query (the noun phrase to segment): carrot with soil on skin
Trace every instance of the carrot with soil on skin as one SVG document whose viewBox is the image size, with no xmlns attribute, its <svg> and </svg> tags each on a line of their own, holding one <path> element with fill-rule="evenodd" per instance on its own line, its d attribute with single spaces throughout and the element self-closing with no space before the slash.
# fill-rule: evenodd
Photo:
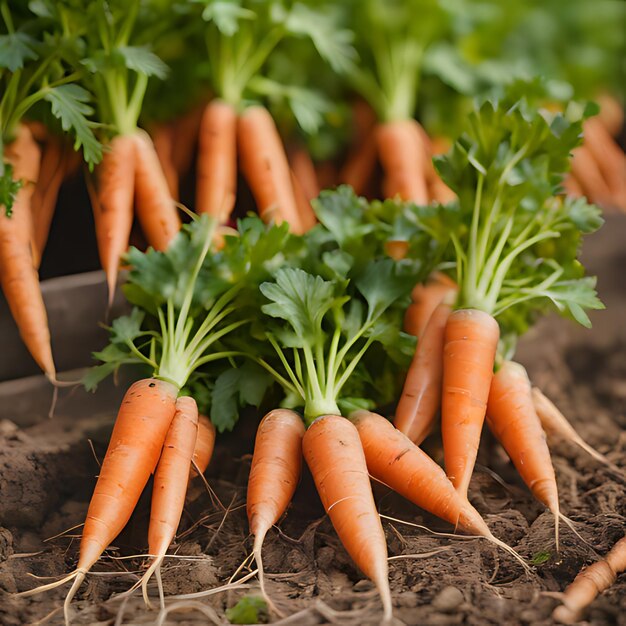
<svg viewBox="0 0 626 626">
<path fill-rule="evenodd" d="M 425 156 L 419 129 L 415 120 L 400 120 L 381 124 L 376 128 L 376 139 L 379 157 L 384 171 L 384 195 L 389 198 L 399 196 L 402 200 L 415 202 L 417 204 L 428 204 L 428 196 L 425 171 Z"/>
<path fill-rule="evenodd" d="M 108 288 L 109 306 L 114 296 L 120 261 L 128 247 L 133 218 L 133 204 L 136 156 L 135 144 L 133 136 L 118 135 L 111 140 L 108 150 L 104 152 L 102 160 L 96 170 L 96 191 L 88 183 L 94 215 L 96 235 L 101 264 L 105 272 Z"/>
<path fill-rule="evenodd" d="M 46 310 L 41 293 L 37 271 L 33 263 L 32 248 L 32 223 L 31 202 L 34 189 L 33 182 L 38 179 L 40 163 L 40 150 L 29 129 L 23 125 L 18 125 L 14 141 L 5 147 L 5 159 L 13 166 L 13 179 L 22 181 L 22 186 L 17 192 L 13 206 L 11 216 L 7 216 L 5 207 L 0 207 L 0 284 L 23 341 L 33 358 L 49 379 L 54 380 L 56 376 Z"/>
<path fill-rule="evenodd" d="M 267 222 L 272 221 L 279 223 L 286 221 L 294 233 L 302 234 L 305 230 L 299 216 L 285 150 L 275 123 L 269 112 L 263 106 L 251 106 L 240 115 L 237 129 L 239 150 L 243 172 L 253 194 L 261 216 Z"/>
<path fill-rule="evenodd" d="M 433 272 L 425 284 L 420 283 L 414 287 L 411 294 L 412 304 L 409 305 L 405 314 L 403 325 L 405 332 L 420 338 L 424 331 L 432 314 L 439 304 L 452 294 L 456 294 L 458 290 L 457 285 L 446 275 L 441 272 Z"/>
<path fill-rule="evenodd" d="M 207 213 L 215 217 L 219 223 L 226 223 L 230 217 L 235 203 L 237 182 L 237 114 L 233 106 L 221 100 L 213 100 L 206 107 L 203 113 L 199 131 L 196 196 L 196 209 L 198 213 Z"/>
<path fill-rule="evenodd" d="M 604 558 L 584 568 L 562 594 L 562 605 L 554 609 L 552 616 L 555 621 L 566 624 L 573 624 L 581 621 L 585 611 L 598 595 L 604 592 L 614 584 L 618 575 L 626 570 L 626 537 L 622 537 L 613 547 Z"/>
<path fill-rule="evenodd" d="M 310 201 L 305 193 L 299 180 L 293 171 L 291 169 L 290 174 L 295 199 L 300 221 L 305 232 L 316 226 L 317 220 Z"/>
<path fill-rule="evenodd" d="M 302 461 L 302 441 L 305 431 L 304 423 L 298 414 L 288 409 L 277 409 L 268 413 L 260 423 L 257 432 L 248 483 L 247 496 L 247 513 L 250 531 L 254 538 L 253 553 L 259 572 L 258 576 L 262 595 L 275 610 L 265 590 L 263 570 L 262 551 L 263 542 L 268 531 L 283 515 L 292 498 L 300 478 Z"/>
<path fill-rule="evenodd" d="M 166 250 L 169 244 L 180 230 L 181 222 L 175 202 L 172 198 L 166 178 L 161 166 L 150 136 L 143 130 L 137 130 L 134 135 L 135 153 L 135 177 L 134 184 L 136 201 L 135 206 L 137 216 L 144 234 L 149 245 L 155 249 L 161 251 Z"/>
<path fill-rule="evenodd" d="M 172 124 L 162 123 L 156 125 L 150 129 L 150 135 L 164 175 L 167 181 L 168 187 L 170 194 L 173 199 L 178 199 L 179 193 L 179 175 L 174 165 L 172 155 L 174 138 L 173 135 L 173 129 Z"/>
<path fill-rule="evenodd" d="M 201 414 L 198 417 L 198 430 L 197 437 L 192 459 L 192 466 L 190 470 L 190 479 L 195 478 L 198 474 L 196 467 L 203 475 L 209 464 L 212 457 L 215 443 L 216 433 L 215 428 L 209 418 Z"/>
<path fill-rule="evenodd" d="M 446 326 L 443 353 L 443 378 L 441 420 L 446 473 L 458 491 L 466 496 L 476 458 L 492 380 L 495 357 L 500 334 L 497 321 L 488 313 L 475 309 L 459 309 L 450 315 Z"/>
<path fill-rule="evenodd" d="M 533 387 L 532 392 L 532 398 L 534 406 L 543 428 L 549 439 L 553 437 L 569 441 L 583 450 L 599 462 L 605 465 L 618 474 L 624 475 L 624 470 L 621 469 L 583 440 L 563 414 L 550 399 L 546 397 L 540 389 Z"/>
<path fill-rule="evenodd" d="M 383 606 L 385 624 L 392 621 L 392 604 L 388 576 L 387 549 L 385 536 L 373 497 L 365 456 L 357 429 L 349 420 L 337 415 L 324 415 L 316 419 L 306 431 L 302 443 L 304 456 L 313 476 L 321 501 L 344 547 L 355 563 L 376 584 Z"/>
<path fill-rule="evenodd" d="M 31 595 L 55 588 L 69 581 L 74 581 L 64 603 L 65 620 L 69 624 L 69 607 L 72 599 L 88 572 L 127 523 L 151 474 L 155 471 L 169 427 L 174 416 L 178 389 L 171 383 L 153 377 L 135 382 L 127 391 L 121 404 L 106 453 L 99 472 L 98 479 L 89 505 L 81 539 L 78 564 L 73 572 L 60 580 L 22 593 L 21 595 Z"/>
<path fill-rule="evenodd" d="M 452 485 L 442 468 L 438 465 L 424 452 L 386 419 L 378 414 L 363 410 L 359 410 L 351 414 L 350 419 L 356 426 L 361 442 L 370 475 L 418 506 L 468 533 L 486 538 L 506 551 L 519 561 L 527 571 L 528 566 L 514 550 L 493 536 L 480 514 Z"/>
<path fill-rule="evenodd" d="M 548 507 L 555 519 L 555 539 L 557 553 L 559 549 L 559 520 L 560 516 L 559 497 L 555 474 L 543 429 L 534 407 L 531 392 L 531 384 L 525 369 L 522 365 L 511 361 L 505 361 L 493 377 L 487 405 L 487 423 L 491 431 L 502 445 L 511 459 L 521 477 L 537 499 Z"/>
<path fill-rule="evenodd" d="M 395 414 L 394 425 L 418 446 L 426 438 L 432 429 L 436 414 L 440 406 L 443 370 L 443 348 L 446 325 L 453 307 L 444 300 L 433 312 L 417 345 L 415 353 L 407 373 L 403 389 Z"/>
<path fill-rule="evenodd" d="M 147 589 L 147 585 L 152 575 L 156 573 L 159 592 L 160 606 L 164 607 L 163 589 L 160 577 L 160 569 L 168 548 L 174 538 L 179 525 L 184 505 L 191 464 L 198 433 L 198 410 L 195 400 L 187 396 L 177 398 L 175 405 L 175 413 L 166 435 L 162 451 L 154 477 L 148 537 L 149 553 L 154 560 L 137 585 L 141 585 L 143 597 L 147 607 L 151 607 Z"/>
</svg>

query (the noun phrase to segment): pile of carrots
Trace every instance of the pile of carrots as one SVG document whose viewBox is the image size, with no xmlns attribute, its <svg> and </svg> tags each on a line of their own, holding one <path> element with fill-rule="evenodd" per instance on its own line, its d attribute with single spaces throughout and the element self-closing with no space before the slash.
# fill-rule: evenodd
<svg viewBox="0 0 626 626">
<path fill-rule="evenodd" d="M 189 480 L 208 467 L 217 430 L 232 429 L 242 406 L 276 402 L 259 424 L 248 486 L 247 509 L 261 591 L 277 614 L 263 579 L 262 542 L 286 510 L 299 483 L 303 458 L 311 471 L 321 500 L 348 554 L 379 590 L 385 624 L 394 620 L 385 537 L 370 485 L 370 476 L 464 532 L 488 539 L 530 570 L 523 558 L 493 534 L 467 497 L 484 421 L 503 446 L 528 488 L 554 515 L 557 552 L 559 522 L 571 523 L 562 513 L 546 433 L 567 438 L 602 462 L 611 463 L 584 442 L 514 360 L 515 342 L 542 314 L 554 310 L 588 327 L 587 310 L 602 308 L 592 277 L 586 277 L 577 259 L 580 238 L 601 226 L 600 212 L 580 195 L 604 206 L 624 208 L 624 155 L 613 140 L 617 125 L 608 114 L 589 118 L 590 107 L 557 113 L 549 90 L 535 84 L 491 85 L 494 96 L 473 107 L 462 89 L 450 97 L 469 120 L 455 141 L 419 124 L 429 48 L 460 43 L 446 3 L 411 0 L 381 14 L 382 0 L 346 4 L 344 12 L 330 3 L 242 2 L 234 12 L 218 2 L 178 2 L 171 13 L 149 0 L 35 3 L 28 9 L 0 0 L 7 42 L 22 41 L 21 53 L 1 67 L 6 89 L 1 101 L 0 282 L 25 344 L 44 373 L 56 384 L 56 373 L 37 272 L 62 179 L 78 168 L 76 154 L 83 154 L 101 262 L 112 300 L 121 263 L 131 267 L 124 293 L 134 311 L 112 322 L 110 344 L 95 355 L 101 364 L 85 377 L 87 388 L 131 362 L 146 371 L 124 396 L 86 518 L 76 569 L 64 579 L 24 593 L 35 593 L 73 581 L 63 609 L 69 623 L 70 603 L 89 571 L 129 520 L 148 481 L 153 476 L 148 569 L 138 584 L 149 606 L 148 581 L 156 575 L 162 610 L 166 609 L 159 570 L 180 523 Z M 570 620 L 624 568 L 623 539 L 604 560 L 586 570 L 566 593 L 555 619 Z M 178 182 L 190 166 L 197 143 L 195 215 L 178 204 Z M 240 167 L 260 215 L 233 220 Z M 445 471 L 419 447 L 435 428 L 440 415 Z M 164 120 L 157 104 L 180 78 L 183 104 Z M 147 252 L 128 247 L 135 215 L 145 236 Z M 190 44 L 180 49 L 171 42 L 178 29 L 188 29 Z M 301 84 L 296 67 L 317 68 Z M 406 17 L 429 4 L 424 21 Z M 196 61 L 203 78 L 186 74 Z M 451 87 L 442 69 L 439 89 Z"/>
</svg>

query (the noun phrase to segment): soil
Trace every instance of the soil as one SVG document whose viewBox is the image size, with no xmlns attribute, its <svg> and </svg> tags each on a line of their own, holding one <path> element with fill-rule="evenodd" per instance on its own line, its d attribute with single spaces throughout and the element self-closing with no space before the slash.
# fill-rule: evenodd
<svg viewBox="0 0 626 626">
<path fill-rule="evenodd" d="M 406 523 L 421 524 L 435 531 L 452 532 L 451 528 L 380 486 L 374 487 L 381 513 L 404 522 L 384 520 L 390 555 L 390 578 L 396 619 L 407 625 L 549 625 L 556 600 L 549 592 L 561 592 L 583 566 L 607 551 L 624 533 L 626 525 L 626 481 L 566 442 L 551 442 L 563 510 L 587 544 L 561 523 L 561 552 L 555 553 L 553 518 L 529 494 L 502 450 L 486 434 L 470 490 L 470 498 L 495 533 L 536 566 L 528 576 L 514 560 L 485 541 L 435 536 Z M 30 575 L 53 578 L 69 572 L 76 563 L 78 536 L 98 467 L 95 458 L 102 458 L 112 423 L 111 413 L 80 419 L 65 417 L 60 413 L 54 419 L 21 429 L 7 419 L 0 423 L 0 589 L 0 623 L 7 626 L 62 623 L 61 603 L 68 586 L 26 599 L 10 595 L 40 583 Z M 580 331 L 565 321 L 550 319 L 539 325 L 520 345 L 519 355 L 535 384 L 557 403 L 583 437 L 618 466 L 626 468 L 626 337 L 623 298 L 611 302 L 613 316 L 597 314 L 594 331 Z M 381 608 L 374 587 L 357 570 L 341 546 L 317 498 L 311 478 L 306 472 L 286 518 L 268 535 L 263 552 L 269 595 L 286 617 L 276 623 L 305 625 L 326 623 L 373 625 L 381 623 Z M 210 590 L 227 583 L 252 550 L 245 514 L 245 488 L 254 433 L 254 415 L 243 418 L 234 434 L 221 438 L 207 478 L 217 497 L 213 503 L 202 484 L 192 484 L 180 532 L 162 573 L 166 596 Z M 131 556 L 144 553 L 150 494 L 145 493 L 130 523 L 81 588 L 72 606 L 73 624 L 155 624 L 160 613 L 144 609 L 140 594 L 116 598 L 137 580 L 144 560 Z M 163 624 L 227 624 L 224 611 L 241 597 L 259 591 L 254 577 L 246 584 L 190 602 L 161 616 Z M 626 578 L 623 574 L 614 586 L 594 602 L 585 619 L 593 625 L 626 624 Z M 602 285 L 614 280 L 621 266 L 613 264 Z M 428 452 L 438 457 L 441 442 L 428 441 Z"/>
</svg>

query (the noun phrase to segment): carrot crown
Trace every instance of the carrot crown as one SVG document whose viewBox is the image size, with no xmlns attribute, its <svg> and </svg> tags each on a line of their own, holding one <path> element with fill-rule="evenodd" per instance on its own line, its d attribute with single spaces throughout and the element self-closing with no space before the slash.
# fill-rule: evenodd
<svg viewBox="0 0 626 626">
<path fill-rule="evenodd" d="M 470 116 L 468 130 L 455 143 L 449 154 L 436 160 L 436 165 L 444 180 L 458 194 L 459 202 L 440 209 L 442 220 L 449 232 L 448 260 L 454 263 L 460 291 L 457 307 L 477 308 L 495 316 L 505 331 L 520 334 L 542 310 L 553 307 L 586 326 L 590 325 L 585 309 L 604 308 L 595 293 L 595 279 L 584 275 L 584 270 L 577 258 L 581 235 L 596 230 L 602 223 L 598 209 L 581 199 L 574 200 L 562 195 L 561 183 L 568 168 L 570 151 L 580 143 L 581 129 L 580 115 L 573 119 L 574 111 L 551 116 L 530 106 L 525 100 L 512 101 L 506 98 L 486 102 Z"/>
</svg>

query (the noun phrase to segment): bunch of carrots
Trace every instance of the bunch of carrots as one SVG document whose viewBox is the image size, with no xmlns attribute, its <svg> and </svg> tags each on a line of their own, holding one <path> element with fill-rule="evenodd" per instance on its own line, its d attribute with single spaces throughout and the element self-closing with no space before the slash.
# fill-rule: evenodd
<svg viewBox="0 0 626 626">
<path fill-rule="evenodd" d="M 139 584 L 149 605 L 148 580 L 156 572 L 162 610 L 166 606 L 158 571 L 179 524 L 190 473 L 202 474 L 208 463 L 217 431 L 233 428 L 241 406 L 275 403 L 259 424 L 248 485 L 247 510 L 260 587 L 271 609 L 280 614 L 264 586 L 262 548 L 265 536 L 285 512 L 297 487 L 304 457 L 339 538 L 359 569 L 377 584 L 386 624 L 393 620 L 392 595 L 388 580 L 386 541 L 370 485 L 370 476 L 459 529 L 493 542 L 530 571 L 524 559 L 494 535 L 466 496 L 485 420 L 536 498 L 554 514 L 557 552 L 559 521 L 572 524 L 560 511 L 555 477 L 544 432 L 563 436 L 608 462 L 579 439 L 553 404 L 532 386 L 523 367 L 513 361 L 516 339 L 544 312 L 553 310 L 589 326 L 586 310 L 603 307 L 577 259 L 580 237 L 601 225 L 598 208 L 561 194 L 570 153 L 580 141 L 583 120 L 539 112 L 524 101 L 504 97 L 483 102 L 471 115 L 467 130 L 436 163 L 440 177 L 459 199 L 448 203 L 417 204 L 396 199 L 368 202 L 346 186 L 323 192 L 312 204 L 319 224 L 300 235 L 286 223 L 266 226 L 256 217 L 247 217 L 218 242 L 214 236 L 218 221 L 205 215 L 192 220 L 164 251 L 132 249 L 124 259 L 132 268 L 124 292 L 133 312 L 112 322 L 110 344 L 95 356 L 102 363 L 88 374 L 84 384 L 91 388 L 122 365 L 134 364 L 147 372 L 125 395 L 86 517 L 77 569 L 64 579 L 25 593 L 36 593 L 74 580 L 64 606 L 68 622 L 70 602 L 87 573 L 129 519 L 152 472 L 154 484 L 148 543 L 151 562 Z M 445 471 L 418 446 L 433 429 L 440 411 Z M 565 594 L 567 611 L 579 611 L 584 603 L 574 589 Z M 603 564 L 584 574 L 598 592 Z M 397 403 L 392 422 L 375 411 Z M 620 557 L 609 557 L 614 574 L 620 570 Z"/>
</svg>

